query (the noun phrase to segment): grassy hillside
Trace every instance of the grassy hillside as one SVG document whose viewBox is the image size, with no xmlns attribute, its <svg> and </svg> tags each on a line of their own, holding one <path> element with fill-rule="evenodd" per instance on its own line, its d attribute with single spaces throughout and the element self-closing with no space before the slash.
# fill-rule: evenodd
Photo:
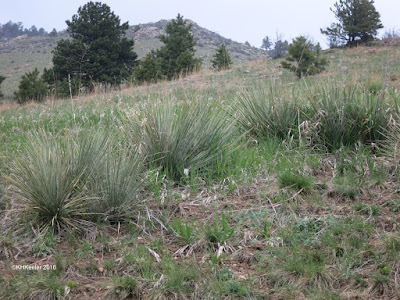
<svg viewBox="0 0 400 300">
<path fill-rule="evenodd" d="M 8 78 L 2 84 L 2 90 L 5 98 L 12 98 L 18 87 L 19 80 L 24 73 L 32 71 L 36 67 L 41 71 L 46 67 L 51 67 L 52 63 L 52 51 L 60 38 L 67 38 L 66 33 L 60 33 L 58 37 L 31 37 L 23 36 L 7 41 L 0 41 L 0 74 Z M 197 43 L 196 52 L 196 56 L 203 58 L 204 68 L 209 68 L 211 59 L 217 48 L 226 43 L 235 63 L 266 58 L 265 53 L 259 49 L 247 46 L 243 44 L 226 39 L 219 35 L 199 26 L 193 22 L 193 33 Z M 162 45 L 157 36 L 166 32 L 164 30 L 168 22 L 166 19 L 155 23 L 142 24 L 135 26 L 131 26 L 126 35 L 135 40 L 135 45 L 134 50 L 138 53 L 139 59 L 152 50 L 161 47 Z"/>
<path fill-rule="evenodd" d="M 279 67 L 279 62 L 269 60 L 236 64 L 232 70 L 217 73 L 205 70 L 181 80 L 129 88 L 111 93 L 20 107 L 9 104 L 0 106 L 0 193 L 2 210 L 0 214 L 0 299 L 210 299 L 399 299 L 400 208 L 398 160 L 399 124 L 400 47 L 361 48 L 330 51 L 327 55 L 331 63 L 327 71 L 317 76 L 297 80 L 294 75 Z M 36 270 L 19 270 L 16 266 L 35 266 Z"/>
</svg>

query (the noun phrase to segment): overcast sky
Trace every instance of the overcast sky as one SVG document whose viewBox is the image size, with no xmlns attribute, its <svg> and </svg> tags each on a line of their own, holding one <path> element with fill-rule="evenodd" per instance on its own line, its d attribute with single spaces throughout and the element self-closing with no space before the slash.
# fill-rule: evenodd
<svg viewBox="0 0 400 300">
<path fill-rule="evenodd" d="M 129 21 L 129 25 L 135 25 L 140 23 L 155 22 L 161 19 L 173 19 L 179 13 L 197 23 L 201 26 L 218 33 L 227 38 L 241 42 L 249 41 L 251 45 L 260 47 L 262 40 L 265 36 L 275 37 L 277 31 L 283 35 L 285 39 L 290 40 L 299 35 L 305 35 L 325 45 L 325 37 L 320 34 L 320 28 L 328 26 L 335 21 L 334 14 L 329 10 L 337 0 L 200 0 L 196 1 L 188 0 L 106 0 L 102 3 L 107 3 L 123 22 Z M 78 8 L 89 1 L 80 0 L 1 0 L 0 24 L 4 24 L 10 20 L 14 22 L 22 22 L 26 29 L 33 25 L 39 28 L 42 27 L 48 31 L 53 29 L 62 30 L 66 28 L 65 20 L 70 20 L 73 14 L 77 13 Z M 400 0 L 375 0 L 375 6 L 381 15 L 381 20 L 385 28 L 382 32 L 387 29 L 400 29 Z"/>
</svg>

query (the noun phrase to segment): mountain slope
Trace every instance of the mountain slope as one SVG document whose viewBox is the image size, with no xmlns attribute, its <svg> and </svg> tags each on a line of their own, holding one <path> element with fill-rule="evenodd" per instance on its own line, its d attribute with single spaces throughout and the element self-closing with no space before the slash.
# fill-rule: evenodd
<svg viewBox="0 0 400 300">
<path fill-rule="evenodd" d="M 41 71 L 46 67 L 51 67 L 52 52 L 59 39 L 68 37 L 67 32 L 60 32 L 57 37 L 43 36 L 34 37 L 22 36 L 10 40 L 0 41 L 0 74 L 7 77 L 3 83 L 1 88 L 6 98 L 12 98 L 15 90 L 17 90 L 19 81 L 22 75 L 27 72 L 31 71 L 36 67 Z M 263 59 L 267 58 L 266 54 L 262 50 L 224 38 L 218 34 L 204 28 L 194 22 L 189 20 L 193 24 L 192 31 L 197 42 L 196 51 L 196 56 L 202 58 L 205 69 L 210 66 L 210 61 L 217 48 L 225 43 L 235 63 L 252 60 Z M 170 20 L 163 20 L 153 23 L 141 24 L 130 27 L 126 36 L 135 40 L 135 50 L 138 54 L 140 58 L 150 51 L 158 48 L 163 45 L 157 37 L 161 34 L 165 34 L 165 28 Z"/>
</svg>

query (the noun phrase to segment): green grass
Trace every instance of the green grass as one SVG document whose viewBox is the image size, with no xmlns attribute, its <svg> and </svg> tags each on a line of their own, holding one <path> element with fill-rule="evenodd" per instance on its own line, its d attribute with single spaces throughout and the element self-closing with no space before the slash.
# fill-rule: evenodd
<svg viewBox="0 0 400 300">
<path fill-rule="evenodd" d="M 312 189 L 313 185 L 313 181 L 312 177 L 307 176 L 286 171 L 278 176 L 278 180 L 281 187 L 286 187 L 293 188 L 299 190 L 309 191 Z"/>
</svg>

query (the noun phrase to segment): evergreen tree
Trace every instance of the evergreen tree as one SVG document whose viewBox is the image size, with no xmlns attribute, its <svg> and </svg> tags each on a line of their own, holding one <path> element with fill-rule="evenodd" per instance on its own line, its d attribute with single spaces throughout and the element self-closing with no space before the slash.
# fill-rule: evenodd
<svg viewBox="0 0 400 300">
<path fill-rule="evenodd" d="M 54 37 L 56 37 L 58 34 L 57 30 L 54 28 L 53 29 L 49 34 L 49 36 Z"/>
<path fill-rule="evenodd" d="M 47 91 L 47 86 L 45 82 L 39 76 L 39 72 L 36 67 L 35 70 L 31 72 L 28 72 L 23 75 L 19 84 L 18 90 L 15 94 L 17 103 L 22 104 L 28 101 L 33 100 L 36 102 L 43 102 Z"/>
<path fill-rule="evenodd" d="M 7 78 L 1 75 L 0 76 L 0 86 L 1 84 L 1 83 Z M 0 98 L 2 98 L 4 96 L 0 88 Z"/>
<path fill-rule="evenodd" d="M 334 4 L 334 9 L 331 9 L 339 23 L 334 23 L 325 29 L 321 29 L 321 33 L 327 35 L 331 45 L 334 44 L 338 45 L 343 44 L 350 46 L 360 43 L 367 42 L 374 39 L 377 34 L 377 30 L 384 27 L 383 26 L 380 20 L 380 14 L 376 11 L 373 0 L 341 0 Z"/>
<path fill-rule="evenodd" d="M 68 77 L 61 80 L 58 74 L 54 72 L 54 68 L 49 69 L 45 68 L 42 75 L 42 79 L 47 85 L 48 93 L 52 96 L 56 98 L 66 98 L 70 96 L 70 94 L 75 95 L 79 93 L 81 86 L 79 77 L 70 77 L 68 82 Z M 70 89 L 71 86 L 71 91 Z"/>
<path fill-rule="evenodd" d="M 319 44 L 315 45 L 313 44 L 303 36 L 299 36 L 293 40 L 293 43 L 288 46 L 288 56 L 286 57 L 286 61 L 282 62 L 282 66 L 292 71 L 300 78 L 303 76 L 312 75 L 316 74 L 323 71 L 328 63 L 327 59 L 323 57 L 321 52 L 321 48 Z"/>
<path fill-rule="evenodd" d="M 289 43 L 288 42 L 288 41 L 283 39 L 283 35 L 277 32 L 276 35 L 275 43 L 274 44 L 274 48 L 269 51 L 269 56 L 270 54 L 271 58 L 276 59 L 281 58 L 287 55 L 288 51 L 287 48 Z"/>
<path fill-rule="evenodd" d="M 59 41 L 54 51 L 53 63 L 55 72 L 60 81 L 64 81 L 70 76 L 80 83 L 84 87 L 93 90 L 96 83 L 103 83 L 107 85 L 119 85 L 122 80 L 126 79 L 131 75 L 136 62 L 137 55 L 133 50 L 134 40 L 129 40 L 125 37 L 125 33 L 128 28 L 128 22 L 120 24 L 120 18 L 113 13 L 108 5 L 91 1 L 78 9 L 78 13 L 72 16 L 72 20 L 66 20 L 68 26 L 67 30 L 72 39 Z"/>
<path fill-rule="evenodd" d="M 11 21 L 10 21 L 5 24 L 1 25 L 0 30 L 0 38 L 14 38 L 23 34 L 24 32 L 24 30 L 21 22 L 15 23 L 14 23 Z"/>
<path fill-rule="evenodd" d="M 146 55 L 139 63 L 139 64 L 135 69 L 135 78 L 139 83 L 146 82 L 155 82 L 159 80 L 165 79 L 165 76 L 162 71 L 162 59 L 157 56 L 157 51 L 152 51 Z"/>
<path fill-rule="evenodd" d="M 195 52 L 194 48 L 196 44 L 193 35 L 191 31 L 192 25 L 187 23 L 179 13 L 177 18 L 168 23 L 166 30 L 166 35 L 159 36 L 160 40 L 165 44 L 157 52 L 157 57 L 161 58 L 161 67 L 163 75 L 167 78 L 171 79 L 182 74 L 185 75 L 193 71 L 200 66 L 200 60 L 194 57 Z"/>
<path fill-rule="evenodd" d="M 269 51 L 273 44 L 269 37 L 267 36 L 263 39 L 261 48 L 267 51 Z"/>
<path fill-rule="evenodd" d="M 225 44 L 223 44 L 217 51 L 214 56 L 214 59 L 210 62 L 212 62 L 212 67 L 217 70 L 219 71 L 222 70 L 229 69 L 232 64 L 232 61 L 229 53 L 227 49 Z"/>
</svg>

